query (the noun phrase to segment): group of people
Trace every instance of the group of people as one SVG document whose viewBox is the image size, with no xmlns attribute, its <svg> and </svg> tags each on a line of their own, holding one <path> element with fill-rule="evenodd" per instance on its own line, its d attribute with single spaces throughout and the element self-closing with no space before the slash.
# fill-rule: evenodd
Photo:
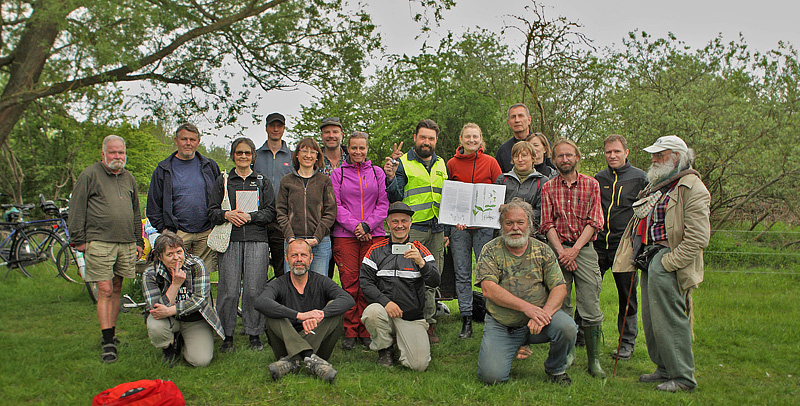
<svg viewBox="0 0 800 406">
<path fill-rule="evenodd" d="M 337 117 L 324 118 L 320 124 L 322 145 L 304 137 L 291 152 L 283 138 L 286 118 L 278 112 L 266 116 L 267 142 L 258 149 L 248 137 L 234 140 L 229 153 L 235 167 L 226 172 L 197 151 L 201 132 L 192 124 L 181 125 L 174 134 L 177 151 L 157 165 L 151 180 L 145 213 L 158 232 L 142 282 L 148 309 L 147 326 L 151 344 L 163 350 L 164 360 L 173 364 L 181 353 L 191 365 L 206 366 L 213 356 L 214 332 L 222 338 L 221 352 L 235 352 L 234 332 L 240 295 L 242 321 L 252 350 L 262 350 L 265 335 L 277 361 L 268 366 L 273 380 L 304 368 L 329 383 L 337 373 L 328 360 L 338 340 L 346 351 L 360 344 L 378 353 L 378 364 L 389 367 L 396 363 L 423 372 L 431 360 L 430 345 L 440 341 L 435 331 L 436 295 L 446 245 L 451 247 L 462 326 L 459 339 L 472 337 L 473 285 L 482 289 L 487 311 L 478 363 L 478 377 L 486 383 L 507 382 L 512 361 L 530 356 L 529 344 L 551 343 L 544 367 L 553 382 L 570 385 L 566 370 L 574 361 L 575 344 L 586 346 L 590 375 L 605 378 L 599 357 L 603 317 L 599 302 L 603 274 L 611 268 L 619 295 L 619 346 L 611 355 L 619 360 L 632 357 L 637 333 L 637 267 L 641 269 L 642 315 L 648 352 L 657 369 L 639 379 L 666 391 L 691 390 L 696 386 L 691 340 L 692 292 L 703 278 L 702 251 L 709 241 L 709 194 L 693 167 L 694 153 L 678 136 L 663 136 L 645 150 L 653 156 L 648 173 L 630 165 L 626 138 L 615 134 L 604 139 L 603 151 L 608 167 L 593 177 L 579 173 L 581 149 L 567 138 L 551 143 L 542 133 L 530 133 L 531 116 L 525 104 L 515 104 L 508 109 L 508 124 L 514 134 L 493 156 L 485 154 L 481 128 L 472 122 L 464 125 L 459 136 L 460 145 L 447 162 L 435 153 L 440 130 L 434 120 L 421 120 L 414 129 L 413 147 L 404 152 L 401 141 L 379 167 L 368 160 L 369 135 L 356 130 L 343 145 L 343 126 Z M 102 361 L 113 362 L 117 359 L 116 319 L 122 278 L 134 276 L 133 262 L 141 252 L 142 243 L 136 183 L 125 167 L 125 141 L 113 134 L 103 141 L 102 161 L 84 170 L 73 191 L 70 225 L 75 246 L 86 254 L 87 280 L 99 282 L 97 311 L 102 333 Z M 500 207 L 500 229 L 439 224 L 439 207 L 444 179 L 464 182 L 506 185 L 505 204 Z M 208 238 L 218 238 L 212 229 L 230 226 L 227 248 L 216 253 L 209 248 Z M 209 273 L 219 269 L 216 305 L 211 302 Z M 330 278 L 338 268 L 341 287 Z M 575 286 L 575 315 L 570 295 Z M 473 276 L 472 255 L 478 264 Z"/>
</svg>

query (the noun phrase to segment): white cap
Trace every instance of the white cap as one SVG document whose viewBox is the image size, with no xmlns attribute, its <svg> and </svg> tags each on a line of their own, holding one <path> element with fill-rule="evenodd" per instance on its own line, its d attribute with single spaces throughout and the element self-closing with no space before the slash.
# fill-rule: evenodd
<svg viewBox="0 0 800 406">
<path fill-rule="evenodd" d="M 680 151 L 686 153 L 688 152 L 688 146 L 682 139 L 677 136 L 673 135 L 664 136 L 657 139 L 654 144 L 644 149 L 644 151 L 651 154 L 660 152 L 665 150 Z"/>
</svg>

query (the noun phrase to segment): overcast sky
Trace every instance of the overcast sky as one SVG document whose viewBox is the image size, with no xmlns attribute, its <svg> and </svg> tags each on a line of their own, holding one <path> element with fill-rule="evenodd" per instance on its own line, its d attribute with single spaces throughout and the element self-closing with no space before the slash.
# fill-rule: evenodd
<svg viewBox="0 0 800 406">
<path fill-rule="evenodd" d="M 548 19 L 564 16 L 583 25 L 582 31 L 598 49 L 615 46 L 619 48 L 623 37 L 630 31 L 638 29 L 656 37 L 665 37 L 669 31 L 692 47 L 701 47 L 721 33 L 726 41 L 735 40 L 741 31 L 751 49 L 765 51 L 776 48 L 779 40 L 800 46 L 800 2 L 771 0 L 749 1 L 674 0 L 661 2 L 625 0 L 549 0 L 544 2 Z M 503 26 L 514 21 L 509 15 L 524 15 L 524 6 L 533 4 L 528 0 L 505 0 L 499 1 L 457 0 L 457 6 L 444 13 L 444 19 L 427 40 L 429 44 L 438 44 L 440 38 L 449 30 L 457 34 L 477 26 L 499 33 Z M 405 0 L 380 0 L 366 6 L 381 34 L 388 54 L 417 53 L 424 38 L 416 39 L 420 26 L 411 19 L 420 6 Z M 292 127 L 292 122 L 297 119 L 301 104 L 310 104 L 314 92 L 306 88 L 291 92 L 274 92 L 264 95 L 257 113 L 263 116 L 278 110 L 287 116 L 288 132 Z M 259 146 L 267 139 L 262 125 L 243 116 L 238 125 L 249 127 L 243 131 Z M 211 135 L 203 138 L 204 143 L 228 146 L 229 140 Z"/>
</svg>

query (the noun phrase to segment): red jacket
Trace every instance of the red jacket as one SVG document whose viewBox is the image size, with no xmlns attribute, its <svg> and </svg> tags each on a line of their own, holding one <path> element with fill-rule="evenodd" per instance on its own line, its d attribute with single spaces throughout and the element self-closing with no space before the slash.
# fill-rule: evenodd
<svg viewBox="0 0 800 406">
<path fill-rule="evenodd" d="M 448 170 L 450 180 L 458 181 L 468 183 L 480 183 L 493 184 L 502 173 L 500 166 L 492 156 L 485 155 L 482 147 L 474 153 L 466 155 L 462 154 L 463 147 L 459 146 L 453 158 L 448 161 L 446 165 Z"/>
</svg>

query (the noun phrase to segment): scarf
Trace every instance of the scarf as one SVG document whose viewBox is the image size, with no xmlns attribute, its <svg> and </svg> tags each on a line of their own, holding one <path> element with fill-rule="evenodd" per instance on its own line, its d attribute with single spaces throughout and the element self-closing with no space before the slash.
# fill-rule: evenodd
<svg viewBox="0 0 800 406">
<path fill-rule="evenodd" d="M 535 168 L 532 167 L 529 171 L 521 172 L 515 167 L 514 166 L 513 170 L 515 174 L 519 177 L 521 183 L 529 176 L 536 171 Z"/>
</svg>

